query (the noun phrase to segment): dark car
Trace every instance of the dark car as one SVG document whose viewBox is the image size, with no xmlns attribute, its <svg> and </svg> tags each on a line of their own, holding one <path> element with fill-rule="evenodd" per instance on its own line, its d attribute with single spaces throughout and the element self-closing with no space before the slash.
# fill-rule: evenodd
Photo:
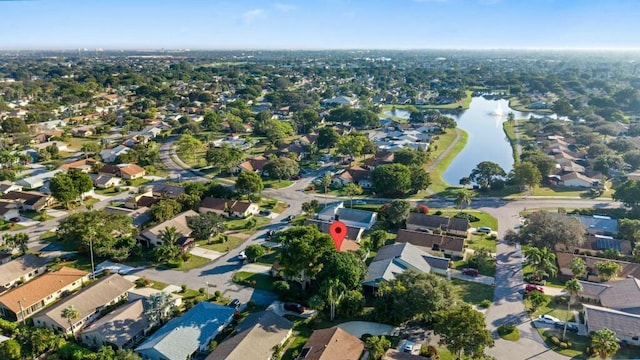
<svg viewBox="0 0 640 360">
<path fill-rule="evenodd" d="M 227 305 L 230 307 L 235 308 L 233 309 L 238 309 L 240 307 L 241 303 L 239 299 L 234 299 Z"/>
<path fill-rule="evenodd" d="M 464 268 L 463 267 L 462 272 L 465 275 L 472 276 L 474 277 L 479 275 L 479 273 L 477 269 L 473 268 Z"/>
<path fill-rule="evenodd" d="M 271 215 L 271 211 L 267 210 L 263 210 L 259 211 L 259 214 L 263 216 L 267 216 Z"/>
<path fill-rule="evenodd" d="M 578 327 L 576 323 L 568 322 L 566 323 L 567 331 L 577 333 L 578 331 Z M 565 323 L 566 322 L 560 321 L 554 323 L 554 327 L 560 329 L 564 329 Z"/>
<path fill-rule="evenodd" d="M 267 237 L 273 237 L 271 236 L 275 235 L 275 230 L 268 230 L 266 233 Z"/>
<path fill-rule="evenodd" d="M 10 221 L 16 223 L 21 221 L 22 220 L 18 217 L 14 217 L 10 219 Z"/>
<path fill-rule="evenodd" d="M 299 314 L 303 314 L 306 309 L 305 307 L 300 304 L 292 302 L 289 302 L 284 304 L 284 309 L 290 311 L 295 312 Z"/>
<path fill-rule="evenodd" d="M 295 218 L 295 216 L 294 215 L 290 215 L 286 217 L 285 220 L 286 222 L 290 222 L 294 220 Z"/>
<path fill-rule="evenodd" d="M 291 180 L 300 180 L 301 177 L 299 175 L 295 175 L 291 177 Z"/>
</svg>

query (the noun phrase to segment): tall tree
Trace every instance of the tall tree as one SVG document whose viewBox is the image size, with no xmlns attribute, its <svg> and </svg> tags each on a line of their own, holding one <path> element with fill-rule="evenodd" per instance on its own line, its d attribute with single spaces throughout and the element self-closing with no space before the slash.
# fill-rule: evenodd
<svg viewBox="0 0 640 360">
<path fill-rule="evenodd" d="M 74 335 L 73 320 L 77 319 L 78 318 L 80 314 L 78 310 L 72 305 L 68 306 L 62 310 L 61 317 L 67 320 L 68 321 L 72 338 Z"/>
<path fill-rule="evenodd" d="M 628 180 L 617 187 L 612 199 L 620 201 L 625 205 L 631 208 L 634 212 L 638 212 L 640 208 L 640 183 L 635 180 Z"/>
<path fill-rule="evenodd" d="M 391 342 L 384 336 L 379 337 L 374 335 L 366 339 L 365 343 L 365 347 L 368 352 L 368 360 L 380 360 L 384 355 L 389 348 L 391 348 Z"/>
<path fill-rule="evenodd" d="M 170 219 L 182 211 L 182 205 L 177 201 L 173 199 L 163 199 L 157 203 L 152 205 L 150 209 L 150 213 L 153 220 L 159 223 L 163 222 Z"/>
<path fill-rule="evenodd" d="M 547 276 L 556 276 L 558 269 L 556 265 L 556 255 L 547 248 L 546 247 L 540 248 L 533 247 L 529 247 L 524 253 L 527 258 L 528 265 L 531 265 L 537 277 L 541 279 Z"/>
<path fill-rule="evenodd" d="M 519 236 L 522 244 L 529 244 L 540 248 L 545 247 L 549 249 L 555 249 L 555 245 L 562 244 L 571 251 L 583 243 L 585 229 L 577 218 L 566 216 L 558 216 L 542 210 L 530 214 L 528 218 L 528 225 L 522 229 Z"/>
<path fill-rule="evenodd" d="M 318 134 L 317 143 L 319 148 L 328 150 L 336 146 L 340 138 L 340 136 L 336 130 L 331 127 L 324 127 L 319 130 Z"/>
<path fill-rule="evenodd" d="M 72 201 L 74 201 L 79 195 L 76 190 L 74 186 L 73 180 L 68 174 L 64 173 L 57 173 L 54 177 L 50 179 L 49 184 L 49 188 L 53 197 L 58 201 L 65 204 L 65 208 L 69 209 Z"/>
<path fill-rule="evenodd" d="M 480 188 L 485 190 L 490 189 L 493 181 L 501 178 L 506 175 L 505 171 L 497 164 L 489 161 L 483 161 L 478 164 L 472 171 L 469 177 L 472 181 L 476 182 L 480 187 Z"/>
<path fill-rule="evenodd" d="M 483 358 L 485 349 L 494 345 L 494 341 L 489 330 L 487 328 L 483 314 L 475 310 L 468 304 L 461 303 L 440 312 L 436 321 L 434 332 L 440 336 L 440 345 L 446 345 L 447 349 L 456 354 L 461 358 L 463 353 L 472 358 Z"/>
<path fill-rule="evenodd" d="M 285 275 L 300 283 L 304 289 L 311 280 L 315 279 L 318 273 L 322 270 L 323 266 L 321 260 L 326 252 L 335 251 L 335 247 L 332 240 L 329 235 L 321 233 L 316 226 L 297 226 L 281 232 L 277 235 L 277 239 L 281 242 L 283 249 L 279 256 L 279 261 Z"/>
<path fill-rule="evenodd" d="M 615 332 L 607 328 L 602 328 L 602 329 L 595 331 L 591 333 L 591 341 L 590 348 L 602 359 L 606 359 L 612 356 L 620 349 L 620 345 L 618 343 Z"/>
<path fill-rule="evenodd" d="M 197 152 L 203 148 L 202 142 L 190 134 L 182 134 L 176 143 L 176 147 L 178 155 L 186 160 L 193 160 L 195 157 Z"/>
<path fill-rule="evenodd" d="M 516 184 L 522 189 L 526 187 L 534 188 L 540 185 L 542 181 L 542 177 L 539 170 L 535 165 L 530 162 L 523 162 L 514 164 L 514 168 L 510 174 L 512 181 Z"/>
<path fill-rule="evenodd" d="M 570 295 L 570 299 L 567 303 L 567 313 L 571 313 L 570 307 L 572 303 L 574 303 L 577 297 L 582 291 L 583 287 L 579 280 L 574 278 L 569 280 L 565 284 L 565 291 Z M 563 335 L 562 339 L 566 339 L 566 333 L 568 320 L 564 323 Z"/>
<path fill-rule="evenodd" d="M 208 149 L 205 155 L 205 158 L 208 164 L 217 167 L 221 171 L 225 171 L 230 172 L 232 168 L 238 164 L 242 159 L 243 154 L 240 150 L 226 144 L 221 147 L 212 147 Z"/>
<path fill-rule="evenodd" d="M 171 294 L 161 291 L 151 295 L 145 301 L 145 307 L 144 313 L 149 319 L 152 324 L 156 324 L 166 318 L 169 314 L 169 309 L 172 305 L 173 301 L 172 300 Z"/>
<path fill-rule="evenodd" d="M 613 278 L 617 276 L 621 268 L 621 267 L 618 263 L 608 260 L 610 261 L 601 261 L 595 263 L 595 268 L 597 269 L 598 275 L 601 281 L 608 281 Z"/>
<path fill-rule="evenodd" d="M 26 233 L 22 232 L 17 233 L 13 234 L 8 233 L 2 236 L 3 240 L 7 246 L 13 249 L 18 249 L 21 254 L 25 254 L 28 249 L 28 245 L 29 237 Z"/>
<path fill-rule="evenodd" d="M 354 196 L 362 194 L 363 190 L 361 187 L 354 183 L 349 183 L 345 186 L 344 190 L 344 194 L 350 198 L 350 207 L 353 208 L 353 198 Z"/>
<path fill-rule="evenodd" d="M 462 209 L 470 205 L 471 203 L 472 196 L 472 192 L 467 189 L 463 188 L 455 191 L 455 198 L 454 202 L 456 205 L 457 209 Z"/>
<path fill-rule="evenodd" d="M 329 279 L 325 284 L 327 296 L 327 301 L 330 307 L 330 320 L 333 321 L 335 317 L 336 309 L 339 305 L 341 301 L 344 296 L 346 289 L 345 285 L 341 283 L 338 279 Z"/>
<path fill-rule="evenodd" d="M 159 234 L 162 242 L 161 246 L 154 248 L 154 253 L 159 261 L 169 261 L 175 259 L 182 253 L 182 249 L 178 243 L 182 235 L 175 227 L 171 226 L 161 230 Z"/>
<path fill-rule="evenodd" d="M 411 208 L 410 202 L 403 200 L 397 199 L 388 204 L 383 207 L 383 212 L 385 216 L 385 221 L 392 227 L 397 227 L 402 225 L 405 221 L 409 215 Z"/>
<path fill-rule="evenodd" d="M 197 240 L 206 240 L 210 244 L 211 239 L 225 230 L 225 223 L 223 218 L 219 215 L 213 212 L 206 212 L 195 216 L 187 217 L 187 224 L 192 230 L 192 236 Z"/>
<path fill-rule="evenodd" d="M 569 267 L 574 277 L 578 277 L 586 273 L 587 271 L 587 267 L 585 262 L 582 258 L 578 257 L 573 257 L 569 263 Z"/>
<path fill-rule="evenodd" d="M 365 145 L 368 140 L 366 136 L 358 134 L 350 134 L 347 136 L 345 136 L 339 139 L 337 143 L 337 151 L 339 154 L 346 155 L 350 156 L 351 158 L 355 158 L 363 154 L 363 150 Z"/>
<path fill-rule="evenodd" d="M 235 187 L 239 194 L 244 195 L 249 195 L 260 194 L 264 187 L 261 177 L 256 172 L 250 171 L 244 171 L 239 174 L 236 180 Z"/>
<path fill-rule="evenodd" d="M 279 181 L 290 178 L 295 175 L 299 173 L 299 166 L 297 162 L 289 158 L 283 157 L 271 161 L 266 164 L 263 170 L 268 173 L 270 177 Z"/>
<path fill-rule="evenodd" d="M 372 174 L 372 182 L 374 190 L 379 194 L 386 197 L 395 197 L 403 195 L 407 193 L 411 190 L 411 170 L 403 164 L 388 164 L 376 167 Z"/>
</svg>

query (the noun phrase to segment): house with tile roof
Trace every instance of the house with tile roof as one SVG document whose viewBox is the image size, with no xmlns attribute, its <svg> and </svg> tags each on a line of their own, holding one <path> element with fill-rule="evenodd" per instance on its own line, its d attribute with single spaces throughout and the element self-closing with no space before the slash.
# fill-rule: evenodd
<svg viewBox="0 0 640 360">
<path fill-rule="evenodd" d="M 50 328 L 56 332 L 66 334 L 70 333 L 77 334 L 83 326 L 100 316 L 100 312 L 109 306 L 115 305 L 122 301 L 126 301 L 129 290 L 135 287 L 132 282 L 117 274 L 111 274 L 100 279 L 78 292 L 68 297 L 36 315 L 33 320 L 35 326 Z M 78 317 L 70 321 L 62 317 L 62 311 L 70 305 L 78 311 Z"/>
<path fill-rule="evenodd" d="M 425 248 L 429 250 L 441 252 L 448 256 L 456 258 L 464 258 L 465 248 L 465 238 L 440 234 L 429 233 L 420 231 L 413 231 L 405 229 L 399 229 L 397 235 L 396 241 L 400 243 L 410 243 L 415 246 Z"/>
<path fill-rule="evenodd" d="M 117 349 L 126 349 L 130 348 L 143 338 L 150 329 L 151 324 L 144 312 L 144 300 L 138 299 L 122 306 L 82 329 L 80 336 L 81 341 L 89 347 L 98 349 L 103 346 L 111 346 Z"/>
<path fill-rule="evenodd" d="M 235 174 L 245 171 L 253 171 L 258 173 L 262 175 L 264 167 L 270 160 L 264 156 L 260 155 L 255 157 L 247 159 L 234 168 L 233 171 Z"/>
<path fill-rule="evenodd" d="M 220 359 L 231 360 L 264 359 L 271 359 L 274 353 L 274 348 L 283 345 L 292 334 L 293 327 L 293 323 L 285 318 L 276 314 L 272 311 L 262 311 L 264 312 L 254 313 L 249 315 L 235 329 L 235 335 L 218 345 L 216 348 L 205 360 L 216 360 Z"/>
<path fill-rule="evenodd" d="M 353 183 L 362 187 L 363 188 L 371 188 L 372 184 L 371 179 L 371 171 L 358 166 L 354 166 L 344 170 L 334 175 L 332 179 L 332 184 L 342 187 L 350 183 Z"/>
<path fill-rule="evenodd" d="M 297 359 L 298 360 L 332 360 L 336 359 L 345 360 L 359 360 L 364 350 L 364 342 L 358 338 L 350 334 L 338 327 L 315 330 L 304 345 Z"/>
<path fill-rule="evenodd" d="M 89 280 L 89 273 L 76 269 L 67 267 L 63 267 L 59 270 L 54 272 L 49 272 L 38 277 L 33 280 L 0 295 L 0 313 L 3 318 L 14 321 L 20 320 L 21 321 L 33 315 L 48 305 L 56 301 L 70 292 L 79 288 Z"/>
<path fill-rule="evenodd" d="M 11 261 L 0 265 L 0 292 L 4 292 L 22 283 L 27 282 L 45 273 L 47 269 L 47 264 L 49 263 L 49 259 L 31 254 L 25 254 Z"/>
<path fill-rule="evenodd" d="M 620 270 L 617 276 L 619 278 L 634 277 L 640 279 L 640 264 L 636 263 L 619 260 L 609 259 L 591 256 L 581 255 L 564 252 L 556 252 L 557 263 L 558 263 L 559 274 L 569 277 L 573 276 L 569 266 L 571 259 L 578 257 L 585 261 L 587 268 L 587 274 L 584 276 L 588 281 L 599 282 L 600 280 L 597 272 L 596 263 L 606 261 L 610 261 L 614 262 L 620 266 Z"/>
<path fill-rule="evenodd" d="M 377 213 L 370 211 L 346 208 L 344 206 L 344 202 L 338 202 L 328 205 L 324 208 L 316 215 L 317 219 L 327 222 L 331 222 L 338 220 L 344 223 L 348 226 L 364 228 L 366 230 L 371 229 L 377 220 Z"/>
<path fill-rule="evenodd" d="M 192 358 L 194 354 L 206 352 L 210 341 L 232 321 L 236 309 L 207 302 L 200 302 L 180 317 L 171 320 L 152 335 L 134 350 L 145 360 L 184 360 Z"/>
<path fill-rule="evenodd" d="M 259 208 L 257 204 L 245 201 L 224 199 L 220 198 L 206 197 L 202 200 L 198 211 L 202 214 L 208 212 L 214 212 L 222 216 L 240 218 L 245 218 L 256 214 L 259 212 Z"/>
<path fill-rule="evenodd" d="M 434 231 L 438 230 L 455 236 L 466 237 L 469 226 L 469 221 L 466 219 L 451 217 L 445 217 L 411 212 L 406 221 L 406 227 L 408 230 L 419 231 L 429 230 Z"/>
<path fill-rule="evenodd" d="M 345 239 L 353 242 L 358 243 L 362 240 L 362 236 L 365 230 L 365 229 L 361 227 L 347 226 L 347 236 L 346 234 Z M 322 233 L 329 234 L 329 230 L 332 222 L 323 221 L 316 219 L 307 219 L 304 224 L 306 226 L 311 225 L 315 225 Z"/>
<path fill-rule="evenodd" d="M 192 210 L 188 210 L 179 214 L 178 214 L 172 218 L 167 220 L 141 232 L 138 238 L 145 245 L 154 247 L 163 245 L 163 242 L 161 238 L 161 233 L 167 229 L 172 227 L 176 229 L 176 233 L 180 233 L 181 237 L 178 243 L 184 248 L 188 247 L 191 243 L 189 237 L 192 231 L 192 229 L 188 226 L 187 221 L 188 217 L 198 216 L 198 213 Z"/>
<path fill-rule="evenodd" d="M 446 258 L 433 256 L 409 243 L 394 243 L 396 244 L 386 245 L 379 249 L 377 255 L 370 264 L 364 280 L 362 284 L 369 287 L 377 288 L 381 282 L 394 280 L 397 274 L 410 270 L 425 273 L 434 273 L 447 276 L 449 268 L 450 260 Z"/>
</svg>

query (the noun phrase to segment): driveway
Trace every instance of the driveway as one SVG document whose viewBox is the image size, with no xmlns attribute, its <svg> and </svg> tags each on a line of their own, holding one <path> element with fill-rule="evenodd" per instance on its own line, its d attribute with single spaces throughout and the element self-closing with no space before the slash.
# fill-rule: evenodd
<svg viewBox="0 0 640 360">
<path fill-rule="evenodd" d="M 461 280 L 489 285 L 495 285 L 495 278 L 493 277 L 481 275 L 473 276 L 465 275 L 459 270 L 453 269 L 449 270 L 452 278 L 462 279 Z"/>
<path fill-rule="evenodd" d="M 205 249 L 197 246 L 190 249 L 189 252 L 190 253 L 194 255 L 210 259 L 210 260 L 214 260 L 222 256 L 224 254 L 219 252 L 207 249 Z"/>
</svg>

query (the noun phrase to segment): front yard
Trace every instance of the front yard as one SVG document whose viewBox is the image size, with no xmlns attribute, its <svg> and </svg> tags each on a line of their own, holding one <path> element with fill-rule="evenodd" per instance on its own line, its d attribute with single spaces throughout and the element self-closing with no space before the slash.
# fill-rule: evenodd
<svg viewBox="0 0 640 360">
<path fill-rule="evenodd" d="M 233 277 L 233 282 L 261 290 L 268 291 L 273 291 L 273 283 L 274 281 L 272 277 L 266 274 L 241 271 L 238 271 Z"/>
</svg>

